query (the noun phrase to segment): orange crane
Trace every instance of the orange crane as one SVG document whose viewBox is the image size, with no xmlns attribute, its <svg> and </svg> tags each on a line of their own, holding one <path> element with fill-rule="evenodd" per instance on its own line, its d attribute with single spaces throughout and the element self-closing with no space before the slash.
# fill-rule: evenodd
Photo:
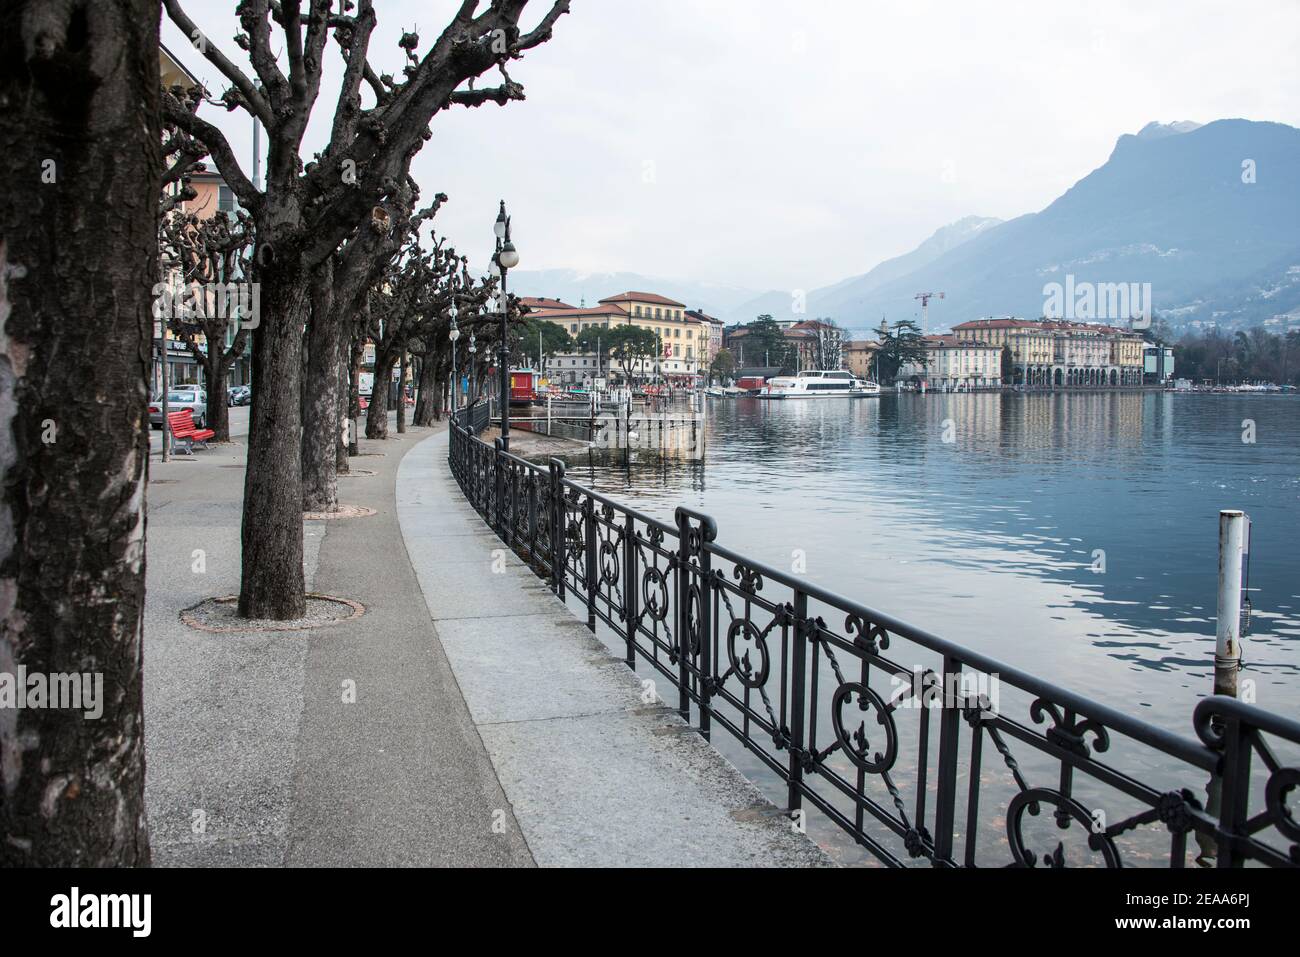
<svg viewBox="0 0 1300 957">
<path fill-rule="evenodd" d="M 945 298 L 945 292 L 923 292 L 915 295 L 914 299 L 922 301 L 922 323 L 921 328 L 922 334 L 928 334 L 928 304 L 931 298 L 937 298 L 941 300 Z"/>
</svg>

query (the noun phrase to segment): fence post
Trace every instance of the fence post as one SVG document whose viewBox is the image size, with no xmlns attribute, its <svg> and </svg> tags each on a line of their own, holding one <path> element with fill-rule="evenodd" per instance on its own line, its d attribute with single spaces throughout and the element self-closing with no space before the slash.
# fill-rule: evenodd
<svg viewBox="0 0 1300 957">
<path fill-rule="evenodd" d="M 678 712 L 688 724 L 690 719 L 689 670 L 690 649 L 687 622 L 688 614 L 686 608 L 689 577 L 689 520 L 682 509 L 678 508 L 675 515 L 678 533 L 677 565 L 675 579 L 675 597 L 676 613 L 674 617 L 678 649 L 679 682 L 679 699 Z"/>
<path fill-rule="evenodd" d="M 596 500 L 588 494 L 584 507 L 585 571 L 586 584 L 587 626 L 594 633 L 596 629 L 596 599 L 598 588 L 598 578 L 596 536 Z"/>
<path fill-rule="evenodd" d="M 712 665 L 712 591 L 711 556 L 707 545 L 716 538 L 716 527 L 712 520 L 701 521 L 700 531 L 699 572 L 698 590 L 699 598 L 699 664 L 700 731 L 705 740 L 709 740 L 711 735 L 711 684 L 713 676 Z"/>
<path fill-rule="evenodd" d="M 792 816 L 802 808 L 803 757 L 805 729 L 804 718 L 807 682 L 807 636 L 805 624 L 807 616 L 807 595 L 798 589 L 794 595 L 791 639 L 793 643 L 790 682 L 790 726 L 787 809 Z"/>
<path fill-rule="evenodd" d="M 498 534 L 504 537 L 505 531 L 503 518 L 504 510 L 504 475 L 505 463 L 502 439 L 499 437 L 494 440 L 495 484 L 496 514 L 495 518 Z"/>
<path fill-rule="evenodd" d="M 625 619 L 626 663 L 630 669 L 635 670 L 635 646 L 638 610 L 639 587 L 637 564 L 637 554 L 635 521 L 630 515 L 626 517 L 624 548 L 624 567 L 625 573 L 624 592 L 625 606 L 624 611 Z"/>
<path fill-rule="evenodd" d="M 536 472 L 530 468 L 527 473 L 527 517 L 529 558 L 535 569 L 538 564 L 538 544 L 539 540 L 538 527 L 537 488 Z"/>
<path fill-rule="evenodd" d="M 1219 838 L 1217 844 L 1217 868 L 1242 867 L 1245 858 L 1236 850 L 1235 839 L 1246 832 L 1248 807 L 1247 802 L 1250 791 L 1250 770 L 1252 745 L 1242 726 L 1242 719 L 1237 714 L 1222 716 L 1223 753 L 1219 816 Z"/>
<path fill-rule="evenodd" d="M 565 584 L 567 535 L 567 516 L 565 504 L 563 483 L 566 467 L 564 462 L 552 457 L 549 461 L 551 488 L 551 552 L 552 586 L 558 598 L 563 602 L 566 592 Z"/>
<path fill-rule="evenodd" d="M 952 859 L 953 849 L 953 834 L 957 785 L 957 769 L 961 711 L 945 701 L 940 710 L 940 734 L 938 768 L 936 779 L 935 862 L 946 862 Z M 960 687 L 961 668 L 959 663 L 946 655 L 943 664 L 944 688 Z"/>
</svg>

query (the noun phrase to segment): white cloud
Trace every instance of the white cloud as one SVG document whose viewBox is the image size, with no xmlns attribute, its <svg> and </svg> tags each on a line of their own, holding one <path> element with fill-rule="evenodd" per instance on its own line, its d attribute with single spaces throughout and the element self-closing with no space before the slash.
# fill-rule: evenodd
<svg viewBox="0 0 1300 957">
<path fill-rule="evenodd" d="M 484 262 L 498 198 L 507 199 L 525 269 L 624 270 L 768 288 L 810 288 L 865 271 L 884 258 L 904 252 L 941 225 L 969 214 L 1008 218 L 1041 208 L 1107 158 L 1116 138 L 1155 120 L 1246 118 L 1300 124 L 1300 73 L 1293 64 L 1300 41 L 1300 7 L 1292 0 L 1267 0 L 1245 7 L 1184 0 L 1077 5 L 959 0 L 886 4 L 823 0 L 576 0 L 551 40 L 510 71 L 527 88 L 527 102 L 443 113 L 414 167 L 427 196 L 442 190 L 451 196 L 437 223 L 457 247 Z M 426 47 L 457 5 L 446 0 L 377 0 L 379 24 L 371 54 L 382 70 L 400 71 L 396 37 L 417 23 Z M 186 10 L 236 62 L 234 0 L 185 0 Z M 166 21 L 163 40 L 219 94 L 219 77 Z M 250 120 L 209 110 L 244 157 L 251 151 Z M 333 99 L 326 87 L 311 133 L 324 136 Z M 545 0 L 534 0 L 526 19 L 540 17 Z"/>
</svg>

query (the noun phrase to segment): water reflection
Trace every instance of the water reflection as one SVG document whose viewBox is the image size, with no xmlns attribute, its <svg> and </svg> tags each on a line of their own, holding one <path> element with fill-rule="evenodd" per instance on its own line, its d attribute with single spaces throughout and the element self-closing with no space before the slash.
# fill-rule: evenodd
<svg viewBox="0 0 1300 957">
<path fill-rule="evenodd" d="M 1212 688 L 1218 509 L 1242 507 L 1254 518 L 1250 575 L 1254 613 L 1244 652 L 1260 705 L 1293 716 L 1300 714 L 1300 622 L 1295 543 L 1300 537 L 1300 431 L 1297 401 L 1286 397 L 1100 393 L 1063 395 L 886 395 L 879 400 L 779 403 L 739 400 L 710 403 L 703 462 L 617 465 L 570 461 L 570 476 L 666 519 L 683 503 L 717 518 L 721 543 L 786 569 L 803 557 L 810 579 L 990 655 L 1189 735 L 1191 708 Z M 1242 443 L 1243 419 L 1254 419 L 1257 442 Z"/>
</svg>

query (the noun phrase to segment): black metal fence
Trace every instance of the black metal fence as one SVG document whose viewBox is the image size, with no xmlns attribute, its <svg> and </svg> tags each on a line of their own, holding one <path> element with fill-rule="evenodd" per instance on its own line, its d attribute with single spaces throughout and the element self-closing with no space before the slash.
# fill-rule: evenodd
<svg viewBox="0 0 1300 957">
<path fill-rule="evenodd" d="M 1065 866 L 1071 863 L 1184 867 L 1193 855 L 1219 866 L 1300 866 L 1300 826 L 1287 803 L 1300 780 L 1300 723 L 1226 697 L 1207 697 L 1194 709 L 1192 739 L 1152 725 L 729 550 L 718 542 L 716 525 L 710 517 L 681 507 L 670 525 L 572 482 L 557 458 L 544 468 L 475 439 L 457 416 L 450 430 L 450 466 L 465 495 L 496 533 L 586 617 L 588 627 L 615 635 L 630 669 L 645 666 L 668 683 L 675 708 L 707 738 L 720 726 L 782 781 L 786 806 L 797 827 L 812 807 L 888 866 L 915 860 L 938 866 Z"/>
</svg>

